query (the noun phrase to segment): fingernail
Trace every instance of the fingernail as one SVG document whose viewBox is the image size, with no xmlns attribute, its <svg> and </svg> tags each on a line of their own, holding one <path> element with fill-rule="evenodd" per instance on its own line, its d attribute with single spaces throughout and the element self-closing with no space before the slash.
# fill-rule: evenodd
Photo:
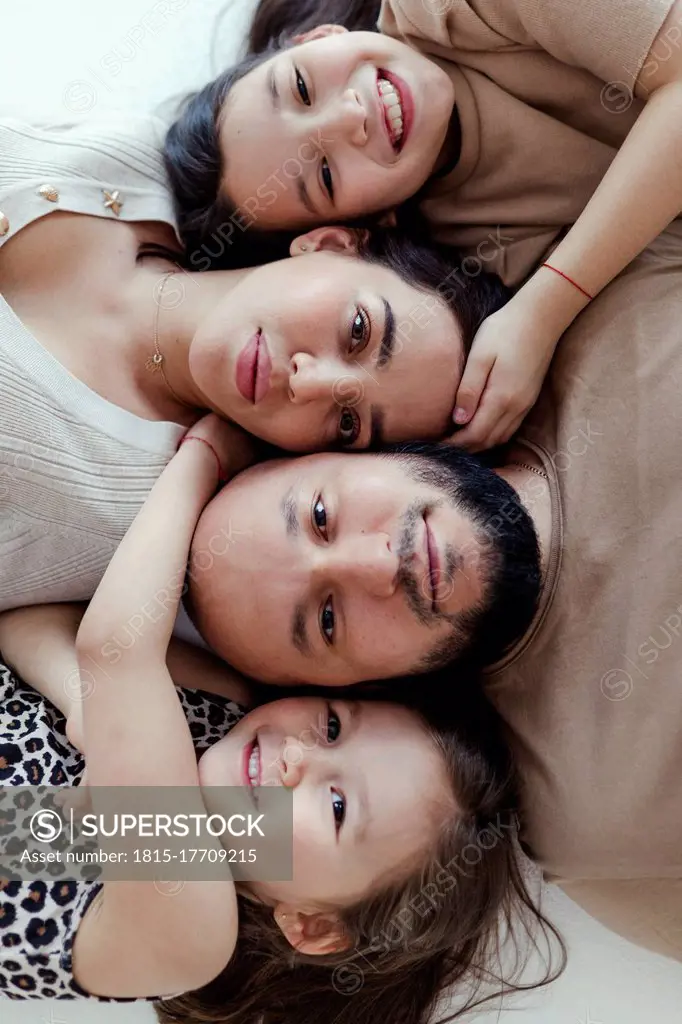
<svg viewBox="0 0 682 1024">
<path fill-rule="evenodd" d="M 468 414 L 466 409 L 460 407 L 456 409 L 454 419 L 457 424 L 465 424 L 468 420 Z"/>
</svg>

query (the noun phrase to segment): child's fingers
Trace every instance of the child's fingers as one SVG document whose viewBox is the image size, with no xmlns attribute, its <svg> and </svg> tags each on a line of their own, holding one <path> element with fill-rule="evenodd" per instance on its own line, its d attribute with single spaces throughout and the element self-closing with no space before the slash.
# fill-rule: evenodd
<svg viewBox="0 0 682 1024">
<path fill-rule="evenodd" d="M 467 426 L 453 435 L 451 439 L 452 443 L 459 447 L 463 447 L 472 452 L 476 452 L 491 447 L 493 436 L 504 410 L 502 401 L 486 393 L 473 418 Z"/>
<path fill-rule="evenodd" d="M 82 787 L 64 789 L 64 793 L 59 795 L 59 800 L 55 796 L 55 801 L 61 808 L 64 817 L 67 818 L 72 811 L 75 818 L 80 818 L 91 810 L 91 802 L 88 787 Z"/>
<path fill-rule="evenodd" d="M 74 817 L 80 818 L 91 810 L 91 803 L 90 790 L 87 781 L 87 768 L 81 777 L 80 784 L 76 787 L 64 787 L 59 793 L 55 794 L 54 801 L 61 809 L 65 818 L 67 818 L 72 810 Z"/>
<path fill-rule="evenodd" d="M 485 447 L 489 448 L 493 448 L 506 443 L 516 432 L 523 421 L 523 416 L 514 415 L 514 416 L 503 419 L 497 426 L 488 439 Z"/>
<path fill-rule="evenodd" d="M 457 391 L 453 419 L 456 424 L 461 425 L 469 423 L 479 407 L 487 382 L 495 361 L 492 356 L 477 356 L 475 350 L 472 349 Z"/>
</svg>

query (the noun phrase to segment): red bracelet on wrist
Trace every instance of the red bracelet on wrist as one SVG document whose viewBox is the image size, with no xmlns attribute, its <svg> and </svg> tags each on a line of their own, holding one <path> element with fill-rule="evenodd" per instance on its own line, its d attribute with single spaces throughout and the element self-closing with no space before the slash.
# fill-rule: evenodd
<svg viewBox="0 0 682 1024">
<path fill-rule="evenodd" d="M 205 439 L 194 435 L 189 434 L 184 436 L 179 442 L 178 449 L 187 441 L 197 441 L 205 445 L 212 453 L 215 458 L 217 465 L 219 482 L 221 483 L 225 482 L 226 478 L 223 474 L 222 466 L 218 454 L 212 444 Z"/>
<path fill-rule="evenodd" d="M 587 299 L 592 300 L 593 296 L 589 293 L 570 277 L 565 273 L 546 262 L 541 265 L 552 271 L 564 279 L 572 285 L 586 297 Z"/>
</svg>

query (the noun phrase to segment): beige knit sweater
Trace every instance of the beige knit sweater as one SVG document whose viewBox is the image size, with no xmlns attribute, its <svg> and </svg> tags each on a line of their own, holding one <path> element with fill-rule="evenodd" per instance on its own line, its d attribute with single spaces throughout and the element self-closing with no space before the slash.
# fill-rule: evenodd
<svg viewBox="0 0 682 1024">
<path fill-rule="evenodd" d="M 0 295 L 0 610 L 35 603 L 87 599 L 92 595 L 112 555 L 159 474 L 172 455 L 185 428 L 177 424 L 146 421 L 106 401 L 71 375 L 37 342 Z M 154 119 L 125 119 L 38 130 L 16 122 L 0 121 L 0 233 L 0 246 L 31 222 L 56 210 L 116 218 L 105 196 L 120 193 L 119 220 L 164 222 L 175 225 L 160 154 L 164 126 Z"/>
<path fill-rule="evenodd" d="M 443 177 L 435 179 L 424 189 L 421 208 L 437 240 L 457 246 L 466 255 L 460 270 L 467 277 L 484 270 L 498 272 L 507 283 L 516 287 L 546 257 L 565 231 L 577 220 L 604 176 L 643 107 L 633 95 L 634 86 L 647 65 L 647 56 L 673 5 L 673 0 L 383 0 L 379 27 L 384 33 L 403 39 L 436 60 L 452 78 L 461 127 L 462 147 L 457 167 Z"/>
</svg>

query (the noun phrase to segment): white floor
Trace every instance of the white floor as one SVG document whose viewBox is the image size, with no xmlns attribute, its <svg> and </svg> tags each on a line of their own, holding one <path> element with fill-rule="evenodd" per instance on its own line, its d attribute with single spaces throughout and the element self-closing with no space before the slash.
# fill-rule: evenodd
<svg viewBox="0 0 682 1024">
<path fill-rule="evenodd" d="M 106 4 L 101 0 L 1 0 L 0 115 L 14 114 L 40 121 L 68 121 L 76 115 L 95 116 L 114 109 L 152 109 L 163 100 L 199 85 L 231 58 L 241 43 L 244 21 L 253 0 L 121 0 Z M 526 1024 L 669 1024 L 682 1021 L 682 966 L 645 953 L 605 931 L 559 893 L 549 891 L 546 909 L 562 931 L 569 946 L 569 966 L 564 976 L 547 991 L 476 1015 L 479 1024 L 515 1018 Z M 141 1024 L 155 1019 L 150 1008 L 143 1004 L 115 1006 L 92 1003 L 21 1003 L 3 1001 L 0 1011 L 1 1024 Z"/>
</svg>

